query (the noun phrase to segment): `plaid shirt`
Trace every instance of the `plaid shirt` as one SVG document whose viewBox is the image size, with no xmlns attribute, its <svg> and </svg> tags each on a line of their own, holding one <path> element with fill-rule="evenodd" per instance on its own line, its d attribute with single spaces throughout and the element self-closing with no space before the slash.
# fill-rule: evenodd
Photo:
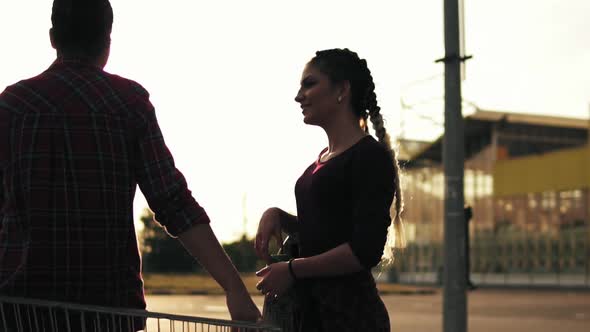
<svg viewBox="0 0 590 332">
<path fill-rule="evenodd" d="M 176 169 L 171 155 L 165 144 L 146 90 L 137 83 L 105 72 L 101 69 L 79 61 L 57 60 L 48 70 L 38 76 L 7 87 L 0 97 L 0 294 L 111 306 L 145 308 L 140 260 L 134 226 L 132 205 L 136 188 L 139 185 L 157 219 L 173 237 L 195 225 L 210 222 L 205 212 L 192 197 L 182 174 Z"/>
</svg>

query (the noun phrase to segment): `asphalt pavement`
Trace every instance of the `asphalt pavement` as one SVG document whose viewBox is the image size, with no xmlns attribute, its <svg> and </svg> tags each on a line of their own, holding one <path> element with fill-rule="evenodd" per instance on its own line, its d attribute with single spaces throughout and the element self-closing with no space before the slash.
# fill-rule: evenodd
<svg viewBox="0 0 590 332">
<path fill-rule="evenodd" d="M 479 289 L 468 293 L 468 332 L 522 332 L 526 331 L 543 332 L 590 332 L 590 292 L 586 291 L 495 289 Z M 400 295 L 394 294 L 383 295 L 383 299 L 390 314 L 392 332 L 423 332 L 442 331 L 442 291 L 431 294 Z M 171 296 L 165 295 L 151 295 L 147 297 L 149 311 L 204 317 L 229 319 L 224 296 L 188 295 Z M 262 296 L 255 296 L 254 300 L 261 308 L 263 301 Z"/>
</svg>

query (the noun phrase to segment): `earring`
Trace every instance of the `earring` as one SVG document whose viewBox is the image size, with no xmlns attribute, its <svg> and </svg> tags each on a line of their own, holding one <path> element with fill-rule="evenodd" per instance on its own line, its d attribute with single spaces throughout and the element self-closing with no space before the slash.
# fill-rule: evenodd
<svg viewBox="0 0 590 332">
<path fill-rule="evenodd" d="M 337 98 L 337 102 L 340 103 L 341 103 L 342 100 L 342 96 L 340 96 Z"/>
</svg>

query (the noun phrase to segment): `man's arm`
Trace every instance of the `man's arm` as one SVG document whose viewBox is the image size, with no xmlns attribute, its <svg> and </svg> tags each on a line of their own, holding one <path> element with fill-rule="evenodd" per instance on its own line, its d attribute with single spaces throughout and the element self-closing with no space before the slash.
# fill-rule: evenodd
<svg viewBox="0 0 590 332">
<path fill-rule="evenodd" d="M 212 276 L 225 291 L 233 289 L 239 289 L 243 284 L 241 280 L 237 275 L 237 271 L 219 243 L 210 226 L 206 224 L 201 224 L 193 227 L 178 236 L 178 239 L 192 256 L 202 265 L 203 265 Z"/>
<path fill-rule="evenodd" d="M 2 219 L 3 215 L 2 213 L 4 204 L 5 204 L 4 197 L 4 181 L 2 169 L 0 168 L 0 220 Z M 0 166 L 1 168 L 2 163 L 0 160 Z"/>
<path fill-rule="evenodd" d="M 261 316 L 257 308 L 251 299 L 246 288 L 233 264 L 222 248 L 209 225 L 197 225 L 178 236 L 180 241 L 191 255 L 205 268 L 224 290 L 227 295 L 227 305 L 233 319 L 248 321 L 255 321 Z"/>
<path fill-rule="evenodd" d="M 0 220 L 2 216 L 3 207 L 5 203 L 4 182 L 4 170 L 7 164 L 8 164 L 10 139 L 9 134 L 9 122 L 10 122 L 8 110 L 3 107 L 4 103 L 0 98 Z"/>
<path fill-rule="evenodd" d="M 146 97 L 139 109 L 145 109 L 142 120 L 136 131 L 138 144 L 137 150 L 136 173 L 138 183 L 158 221 L 170 235 L 178 238 L 192 256 L 196 258 L 221 286 L 227 293 L 227 303 L 232 319 L 241 320 L 256 321 L 259 317 L 260 313 L 250 297 L 235 268 L 225 253 L 211 229 L 209 225 L 209 219 L 203 208 L 195 201 L 187 187 L 187 183 L 180 171 L 176 169 L 171 153 L 166 146 L 160 129 L 158 125 L 153 107 Z"/>
</svg>

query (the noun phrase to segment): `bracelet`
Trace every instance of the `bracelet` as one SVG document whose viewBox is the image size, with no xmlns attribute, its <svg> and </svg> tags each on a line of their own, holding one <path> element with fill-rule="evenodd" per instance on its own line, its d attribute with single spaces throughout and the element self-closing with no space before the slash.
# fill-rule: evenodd
<svg viewBox="0 0 590 332">
<path fill-rule="evenodd" d="M 289 272 L 294 281 L 297 281 L 298 279 L 293 270 L 292 263 L 294 259 L 295 258 L 293 258 L 288 261 L 288 266 Z"/>
</svg>

